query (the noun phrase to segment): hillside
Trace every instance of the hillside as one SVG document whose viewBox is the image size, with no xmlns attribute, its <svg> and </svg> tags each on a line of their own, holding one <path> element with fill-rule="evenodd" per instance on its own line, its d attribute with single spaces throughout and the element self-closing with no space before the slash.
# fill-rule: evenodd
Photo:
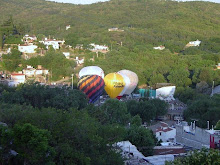
<svg viewBox="0 0 220 165">
<path fill-rule="evenodd" d="M 203 80 L 209 83 L 212 81 L 214 73 L 210 73 L 212 76 L 208 78 L 199 78 L 202 69 L 214 70 L 212 69 L 220 60 L 220 41 L 219 37 L 220 33 L 220 4 L 204 2 L 181 2 L 153 0 L 113 0 L 109 2 L 100 3 L 89 5 L 80 5 L 64 4 L 49 2 L 42 0 L 0 0 L 0 14 L 2 17 L 1 22 L 5 21 L 12 15 L 15 23 L 23 26 L 23 33 L 51 35 L 57 38 L 65 38 L 67 44 L 73 45 L 80 44 L 86 45 L 93 42 L 99 44 L 107 44 L 113 51 L 106 56 L 106 60 L 101 58 L 92 63 L 87 61 L 86 65 L 98 65 L 102 67 L 106 73 L 124 68 L 133 70 L 138 73 L 141 83 L 146 83 L 150 85 L 161 81 L 172 82 L 176 83 L 169 78 L 172 70 L 182 70 L 178 68 L 186 68 L 188 72 L 186 75 L 195 84 Z M 197 48 L 189 48 L 183 52 L 185 46 L 188 42 L 198 39 L 202 41 L 201 47 Z M 152 46 L 158 46 L 163 45 L 167 48 L 161 52 L 152 50 Z M 124 32 L 107 32 L 110 27 L 117 27 L 124 30 Z M 71 27 L 67 32 L 64 28 L 70 23 Z M 179 84 L 181 86 L 189 86 L 191 82 Z M 158 76 L 161 78 L 155 77 L 155 81 L 151 80 L 153 76 Z M 123 48 L 117 44 L 123 42 Z M 174 55 L 175 52 L 181 55 Z"/>
<path fill-rule="evenodd" d="M 220 4 L 201 2 L 189 2 L 181 3 L 170 1 L 149 0 L 135 1 L 115 0 L 108 2 L 89 5 L 83 5 L 63 4 L 45 1 L 43 0 L 0 0 L 1 5 L 0 8 L 1 21 L 7 20 L 11 14 L 16 22 L 24 24 L 27 32 L 36 33 L 42 33 L 46 35 L 57 35 L 61 37 L 64 37 L 69 34 L 75 34 L 81 40 L 86 39 L 93 40 L 97 42 L 109 42 L 112 40 L 117 40 L 117 36 L 109 36 L 107 29 L 111 27 L 119 27 L 127 30 L 121 37 L 120 35 L 120 40 L 126 41 L 127 38 L 133 38 L 138 39 L 139 42 L 151 43 L 152 45 L 163 44 L 166 42 L 174 40 L 186 43 L 190 40 L 200 39 L 214 37 L 220 35 L 220 20 L 218 19 L 220 15 Z M 71 24 L 72 28 L 65 33 L 65 25 Z"/>
</svg>

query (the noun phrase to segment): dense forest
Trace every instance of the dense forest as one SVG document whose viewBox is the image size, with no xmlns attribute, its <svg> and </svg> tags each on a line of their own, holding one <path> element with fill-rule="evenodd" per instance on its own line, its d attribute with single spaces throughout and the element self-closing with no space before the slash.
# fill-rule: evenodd
<svg viewBox="0 0 220 165">
<path fill-rule="evenodd" d="M 17 89 L 11 88 L 1 85 L 0 112 L 0 164 L 4 165 L 11 164 L 15 165 L 26 164 L 87 164 L 101 165 L 108 164 L 123 164 L 123 159 L 120 154 L 120 150 L 114 143 L 125 140 L 129 140 L 145 155 L 152 155 L 154 146 L 159 144 L 152 131 L 141 126 L 142 122 L 148 121 L 156 117 L 156 115 L 162 115 L 166 114 L 168 105 L 163 101 L 159 100 L 143 100 L 139 102 L 135 101 L 125 103 L 114 99 L 108 99 L 102 106 L 97 107 L 92 104 L 88 105 L 88 101 L 86 95 L 77 89 L 73 90 L 67 87 L 61 88 L 52 88 L 38 84 L 26 84 L 20 85 Z"/>
</svg>

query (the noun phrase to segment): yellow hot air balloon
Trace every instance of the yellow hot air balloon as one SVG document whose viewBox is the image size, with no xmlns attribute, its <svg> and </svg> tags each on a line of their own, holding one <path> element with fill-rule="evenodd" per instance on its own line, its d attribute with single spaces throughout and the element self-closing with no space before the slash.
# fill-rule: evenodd
<svg viewBox="0 0 220 165">
<path fill-rule="evenodd" d="M 110 97 L 111 98 L 115 98 L 121 93 L 125 86 L 125 82 L 123 77 L 120 74 L 116 73 L 111 73 L 107 74 L 104 78 L 105 86 L 105 90 Z"/>
</svg>

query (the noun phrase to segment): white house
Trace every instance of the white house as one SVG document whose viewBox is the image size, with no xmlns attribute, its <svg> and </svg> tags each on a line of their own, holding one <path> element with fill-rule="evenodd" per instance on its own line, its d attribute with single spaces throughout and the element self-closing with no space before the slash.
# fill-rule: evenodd
<svg viewBox="0 0 220 165">
<path fill-rule="evenodd" d="M 63 52 L 63 54 L 68 60 L 70 57 L 70 52 Z"/>
<path fill-rule="evenodd" d="M 36 70 L 33 66 L 27 65 L 27 68 L 25 69 L 23 69 L 23 75 L 24 73 L 27 77 L 31 77 L 39 75 L 44 75 L 42 74 L 47 75 L 49 71 L 47 69 L 43 69 L 41 65 L 38 65 L 38 67 Z"/>
<path fill-rule="evenodd" d="M 93 43 L 90 44 L 90 45 L 92 48 L 90 50 L 95 52 L 100 51 L 109 51 L 109 48 L 107 46 L 103 45 L 97 45 Z"/>
<path fill-rule="evenodd" d="M 117 31 L 121 32 L 125 30 L 123 30 L 115 27 L 111 28 L 108 29 L 109 32 L 113 31 Z"/>
<path fill-rule="evenodd" d="M 164 50 L 165 48 L 165 46 L 161 46 L 163 45 L 157 47 L 153 47 L 153 49 L 158 50 Z"/>
<path fill-rule="evenodd" d="M 47 75 L 49 72 L 49 70 L 45 69 L 40 65 L 38 65 L 38 66 L 35 73 L 36 77 L 38 75 L 44 75 L 42 74 Z"/>
<path fill-rule="evenodd" d="M 34 36 L 30 36 L 27 34 L 23 37 L 22 41 L 26 43 L 32 43 L 32 42 L 37 40 L 37 37 L 33 35 Z"/>
<path fill-rule="evenodd" d="M 35 51 L 37 47 L 38 49 L 38 46 L 36 45 L 31 44 L 29 45 L 18 45 L 18 50 L 23 53 L 36 53 L 36 51 Z"/>
<path fill-rule="evenodd" d="M 66 27 L 66 31 L 67 30 L 71 28 L 71 25 L 67 25 Z"/>
<path fill-rule="evenodd" d="M 157 136 L 158 140 L 162 140 L 163 142 L 174 141 L 175 141 L 176 135 L 176 129 L 168 126 L 168 124 L 164 122 L 160 122 L 160 127 L 156 129 L 156 138 Z"/>
<path fill-rule="evenodd" d="M 23 74 L 27 76 L 27 77 L 31 77 L 35 75 L 36 69 L 29 65 L 28 64 L 26 69 L 23 69 Z"/>
<path fill-rule="evenodd" d="M 188 43 L 194 46 L 199 46 L 201 43 L 202 42 L 197 39 L 196 41 L 191 41 Z"/>
<path fill-rule="evenodd" d="M 78 66 L 79 65 L 80 65 L 84 63 L 84 58 L 80 59 L 79 59 L 77 56 L 75 60 Z"/>
<path fill-rule="evenodd" d="M 197 39 L 196 41 L 191 41 L 186 45 L 191 46 L 199 46 L 201 43 L 202 42 Z"/>
<path fill-rule="evenodd" d="M 11 79 L 8 83 L 8 86 L 12 87 L 16 87 L 17 85 L 21 83 L 25 83 L 25 75 L 23 74 L 17 73 L 13 73 L 15 74 L 11 74 Z"/>
<path fill-rule="evenodd" d="M 66 42 L 63 40 L 49 39 L 45 38 L 44 40 L 40 41 L 39 42 L 44 44 L 48 50 L 49 46 L 52 46 L 55 50 L 60 48 L 60 45 L 62 45 Z"/>
</svg>

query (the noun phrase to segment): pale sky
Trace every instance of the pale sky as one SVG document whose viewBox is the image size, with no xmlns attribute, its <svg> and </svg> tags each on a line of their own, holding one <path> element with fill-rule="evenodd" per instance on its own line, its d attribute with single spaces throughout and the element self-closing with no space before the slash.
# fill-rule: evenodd
<svg viewBox="0 0 220 165">
<path fill-rule="evenodd" d="M 109 0 L 48 0 L 46 1 L 50 1 L 61 2 L 66 3 L 81 4 L 90 4 L 98 2 L 104 2 Z M 211 2 L 220 3 L 220 0 L 175 0 L 178 1 L 207 1 Z"/>
<path fill-rule="evenodd" d="M 65 3 L 80 4 L 90 4 L 98 2 L 104 2 L 109 0 L 46 0 L 49 1 L 61 2 Z"/>
</svg>

